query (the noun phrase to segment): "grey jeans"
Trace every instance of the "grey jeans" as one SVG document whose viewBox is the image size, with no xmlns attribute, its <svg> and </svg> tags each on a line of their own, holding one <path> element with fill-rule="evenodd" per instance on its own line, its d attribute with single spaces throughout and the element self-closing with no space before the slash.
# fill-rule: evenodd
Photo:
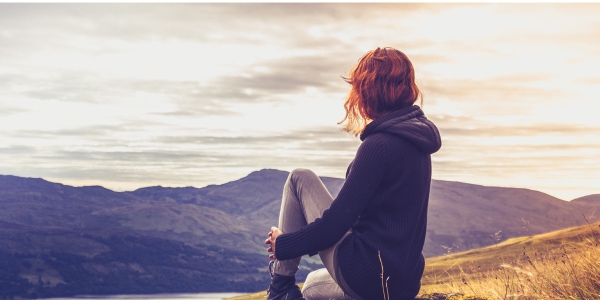
<svg viewBox="0 0 600 300">
<path fill-rule="evenodd" d="M 283 190 L 282 203 L 279 218 L 279 229 L 286 233 L 294 232 L 321 217 L 324 211 L 330 207 L 333 198 L 317 175 L 312 171 L 305 169 L 296 169 L 290 173 Z M 342 240 L 352 231 L 348 231 L 334 246 L 318 252 L 325 267 L 309 273 L 302 289 L 302 294 L 307 300 L 350 299 L 360 299 L 347 285 L 339 272 L 336 255 L 337 249 Z M 298 270 L 301 256 L 293 259 L 280 261 L 275 259 L 274 268 L 274 273 L 286 276 L 294 276 Z M 347 295 L 344 290 L 353 296 Z M 344 286 L 343 290 L 340 286 Z"/>
</svg>

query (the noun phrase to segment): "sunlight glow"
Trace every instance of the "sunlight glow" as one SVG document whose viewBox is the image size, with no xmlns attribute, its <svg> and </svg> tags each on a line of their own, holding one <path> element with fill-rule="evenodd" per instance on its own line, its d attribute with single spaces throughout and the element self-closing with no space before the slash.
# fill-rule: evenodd
<svg viewBox="0 0 600 300">
<path fill-rule="evenodd" d="M 108 4 L 98 6 L 98 11 L 77 15 L 65 10 L 44 11 L 42 6 L 24 6 L 14 10 L 15 16 L 0 20 L 0 145 L 2 174 L 50 178 L 67 184 L 98 184 L 121 190 L 151 185 L 198 186 L 234 180 L 260 168 L 310 167 L 324 175 L 343 177 L 360 141 L 341 131 L 337 124 L 344 116 L 343 102 L 350 87 L 341 79 L 365 52 L 379 46 L 397 47 L 413 59 L 417 81 L 424 95 L 423 110 L 439 126 L 444 146 L 433 156 L 434 178 L 490 185 L 529 187 L 566 199 L 600 192 L 600 152 L 600 121 L 597 104 L 600 93 L 600 40 L 598 36 L 600 4 L 390 4 L 363 5 L 334 4 L 318 10 L 306 3 L 288 14 L 273 14 L 269 10 L 244 15 L 233 6 L 197 4 L 180 8 L 202 13 L 203 18 L 189 18 L 174 6 L 156 12 L 141 5 L 135 17 Z"/>
</svg>

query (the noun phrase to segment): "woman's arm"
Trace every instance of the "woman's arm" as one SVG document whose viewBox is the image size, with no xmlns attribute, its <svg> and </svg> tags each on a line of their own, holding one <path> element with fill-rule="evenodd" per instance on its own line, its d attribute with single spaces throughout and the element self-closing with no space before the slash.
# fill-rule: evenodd
<svg viewBox="0 0 600 300">
<path fill-rule="evenodd" d="M 299 230 L 292 233 L 282 233 L 277 229 L 275 238 L 271 235 L 275 232 L 272 227 L 270 239 L 266 239 L 271 245 L 271 250 L 275 250 L 274 257 L 280 260 L 290 259 L 310 253 L 314 253 L 332 246 L 345 234 L 356 221 L 373 197 L 377 190 L 385 173 L 387 165 L 387 154 L 384 140 L 377 135 L 373 135 L 363 141 L 358 150 L 351 169 L 341 190 L 329 209 L 324 212 L 323 216 Z"/>
</svg>

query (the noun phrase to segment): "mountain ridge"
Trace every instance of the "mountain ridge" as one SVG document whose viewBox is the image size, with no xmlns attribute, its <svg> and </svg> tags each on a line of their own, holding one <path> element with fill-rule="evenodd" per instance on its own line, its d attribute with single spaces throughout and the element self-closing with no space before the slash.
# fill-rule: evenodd
<svg viewBox="0 0 600 300">
<path fill-rule="evenodd" d="M 92 213 L 88 208 L 86 212 L 96 217 L 100 216 L 111 217 L 100 209 L 108 205 L 112 207 L 128 203 L 132 205 L 154 205 L 170 203 L 174 205 L 195 205 L 224 212 L 231 217 L 255 225 L 262 223 L 276 224 L 282 188 L 289 172 L 273 169 L 264 169 L 251 172 L 245 177 L 220 185 L 209 185 L 199 188 L 191 186 L 183 187 L 171 187 L 153 186 L 141 188 L 132 191 L 118 192 L 99 186 L 74 187 L 37 178 L 26 178 L 9 175 L 0 175 L 0 191 L 5 192 L 9 188 L 14 193 L 23 192 L 30 197 L 61 199 L 75 205 L 85 196 L 87 205 L 99 211 Z M 443 229 L 454 228 L 445 223 L 460 223 L 465 214 L 478 218 L 483 222 L 494 219 L 506 220 L 493 228 L 487 228 L 486 235 L 502 230 L 512 236 L 516 234 L 536 233 L 579 224 L 567 220 L 575 215 L 574 209 L 585 211 L 596 206 L 594 201 L 578 200 L 572 203 L 532 189 L 489 186 L 442 180 L 432 180 L 430 200 L 430 236 L 434 241 L 436 236 L 447 235 Z M 343 184 L 344 179 L 321 177 L 334 197 Z M 505 228 L 510 226 L 507 222 L 522 222 L 528 227 L 526 232 Z M 490 217 L 485 219 L 486 211 L 505 215 L 501 218 Z M 450 245 L 457 244 L 451 239 L 443 238 L 436 243 L 445 243 Z M 563 222 L 546 228 L 546 223 L 557 220 Z M 438 251 L 428 251 L 428 256 L 442 254 Z M 23 183 L 29 182 L 33 183 L 24 190 Z M 577 199 L 595 198 L 595 194 Z M 101 197 L 104 201 L 89 201 Z M 7 179 L 12 184 L 7 187 Z M 569 216 L 565 215 L 564 211 L 570 212 Z M 483 231 L 478 234 L 483 237 Z M 435 230 L 438 226 L 441 230 Z"/>
<path fill-rule="evenodd" d="M 289 172 L 272 169 L 263 169 L 228 183 L 201 187 L 171 187 L 153 186 L 120 193 L 100 186 L 74 187 L 37 178 L 0 175 L 0 242 L 0 254 L 13 263 L 11 277 L 21 286 L 27 286 L 17 278 L 27 278 L 29 292 L 39 279 L 50 283 L 36 288 L 40 295 L 69 295 L 73 293 L 137 293 L 145 287 L 154 292 L 213 291 L 212 287 L 192 283 L 208 273 L 207 268 L 215 268 L 215 278 L 225 282 L 230 291 L 249 291 L 263 289 L 268 277 L 266 266 L 268 260 L 263 242 L 269 227 L 277 225 L 283 187 Z M 494 187 L 442 180 L 432 180 L 429 208 L 428 229 L 423 253 L 427 257 L 488 246 L 507 238 L 537 234 L 582 224 L 587 221 L 580 214 L 597 210 L 600 206 L 594 200 L 568 202 L 535 190 L 505 187 Z M 119 275 L 121 290 L 91 290 L 87 289 L 108 280 L 103 272 L 104 268 Z M 320 177 L 334 198 L 344 183 L 342 178 Z M 183 285 L 180 289 L 155 285 L 165 271 Z M 303 261 L 297 280 L 302 280 L 310 270 L 319 267 L 319 261 L 312 258 Z M 136 286 L 133 279 L 151 275 L 142 286 Z M 81 280 L 68 274 L 72 268 L 83 274 Z M 166 271 L 163 261 L 171 261 L 176 267 Z M 221 253 L 229 253 L 237 258 L 233 261 L 226 260 Z M 152 244 L 160 245 L 161 253 L 148 248 Z M 194 268 L 184 268 L 180 261 L 188 261 Z M 208 259 L 221 258 L 219 267 Z M 179 249 L 188 255 L 178 254 L 172 249 Z M 228 269 L 236 271 L 235 276 Z"/>
<path fill-rule="evenodd" d="M 201 187 L 193 186 L 185 186 L 181 187 L 175 186 L 166 186 L 160 185 L 141 187 L 134 190 L 126 190 L 120 191 L 107 188 L 101 185 L 94 185 L 74 186 L 52 181 L 39 177 L 29 177 L 4 174 L 0 174 L 0 181 L 3 177 L 30 180 L 38 180 L 47 183 L 59 185 L 74 188 L 99 188 L 117 193 L 134 193 L 148 189 L 171 189 L 175 190 L 186 189 L 200 189 L 217 187 L 237 182 L 248 177 L 258 174 L 264 174 L 264 172 L 276 171 L 274 172 L 287 175 L 289 172 L 281 170 L 268 168 L 264 168 L 256 171 L 253 171 L 247 175 L 239 179 L 221 184 L 210 184 Z M 512 189 L 537 192 L 564 202 L 570 202 L 575 201 L 580 202 L 593 202 L 600 201 L 600 194 L 594 194 L 586 195 L 568 200 L 562 199 L 547 193 L 529 188 L 518 187 L 500 186 L 487 185 L 472 183 L 438 179 L 432 179 L 432 182 L 460 184 L 468 186 L 472 186 L 489 188 L 508 189 Z M 320 176 L 321 179 L 325 178 L 327 179 L 344 180 L 340 178 L 324 176 Z"/>
</svg>

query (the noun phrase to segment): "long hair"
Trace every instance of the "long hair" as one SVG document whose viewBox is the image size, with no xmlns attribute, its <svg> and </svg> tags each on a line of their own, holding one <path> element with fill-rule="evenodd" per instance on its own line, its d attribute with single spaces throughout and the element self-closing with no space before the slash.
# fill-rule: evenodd
<svg viewBox="0 0 600 300">
<path fill-rule="evenodd" d="M 345 123 L 343 129 L 357 136 L 362 133 L 369 122 L 400 108 L 413 105 L 421 95 L 415 81 L 414 70 L 412 64 L 406 55 L 400 51 L 390 47 L 385 47 L 369 51 L 360 59 L 358 63 L 350 72 L 348 77 L 342 78 L 352 86 L 344 105 L 346 116 L 338 124 Z"/>
</svg>

